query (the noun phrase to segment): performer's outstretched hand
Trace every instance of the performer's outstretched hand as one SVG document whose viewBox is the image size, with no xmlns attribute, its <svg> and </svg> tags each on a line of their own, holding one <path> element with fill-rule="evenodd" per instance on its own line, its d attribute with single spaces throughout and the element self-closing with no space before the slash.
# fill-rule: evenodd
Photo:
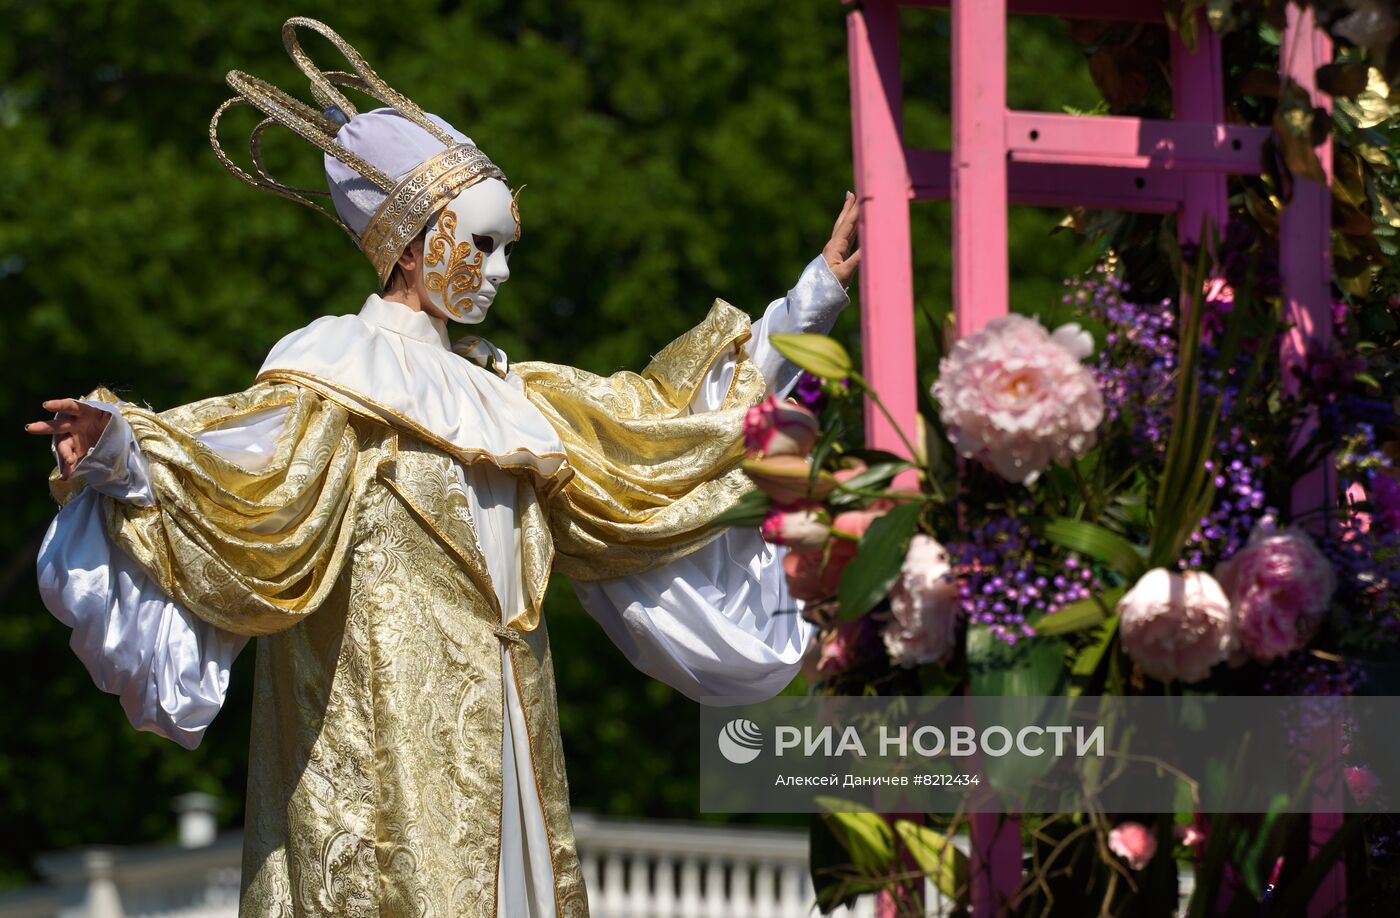
<svg viewBox="0 0 1400 918">
<path fill-rule="evenodd" d="M 843 208 L 834 225 L 831 238 L 822 250 L 822 255 L 836 279 L 844 286 L 848 286 L 860 261 L 860 250 L 849 251 L 855 235 L 859 213 L 859 205 L 854 195 L 848 191 Z"/>
<path fill-rule="evenodd" d="M 33 422 L 25 425 L 25 431 L 37 435 L 52 435 L 59 463 L 60 476 L 65 480 L 69 478 L 81 459 L 85 457 L 101 435 L 110 419 L 110 415 L 106 411 L 79 402 L 73 399 L 55 399 L 43 402 L 43 408 L 56 413 L 55 419 Z"/>
</svg>

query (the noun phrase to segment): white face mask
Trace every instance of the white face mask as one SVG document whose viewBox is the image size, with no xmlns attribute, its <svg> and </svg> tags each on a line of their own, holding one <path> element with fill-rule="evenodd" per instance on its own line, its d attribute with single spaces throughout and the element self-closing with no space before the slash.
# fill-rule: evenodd
<svg viewBox="0 0 1400 918">
<path fill-rule="evenodd" d="M 484 320 L 499 288 L 509 277 L 508 259 L 519 229 L 513 199 L 506 185 L 497 179 L 485 179 L 465 189 L 453 199 L 429 225 L 424 243 L 424 261 L 421 284 L 427 300 L 448 319 L 467 324 L 477 324 Z"/>
</svg>

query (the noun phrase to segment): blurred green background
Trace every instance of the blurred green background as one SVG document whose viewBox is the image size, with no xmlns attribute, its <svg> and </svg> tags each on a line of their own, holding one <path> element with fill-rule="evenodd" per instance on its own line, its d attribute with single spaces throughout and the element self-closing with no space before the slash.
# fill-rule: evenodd
<svg viewBox="0 0 1400 918">
<path fill-rule="evenodd" d="M 52 463 L 46 444 L 21 432 L 46 397 L 78 395 L 100 383 L 157 409 L 246 387 L 274 341 L 321 314 L 355 312 L 375 284 L 367 262 L 340 232 L 305 210 L 247 188 L 222 171 L 207 146 L 206 125 L 232 67 L 260 75 L 308 99 L 307 89 L 280 46 L 279 25 L 291 14 L 321 18 L 344 35 L 392 85 L 468 133 L 520 185 L 523 237 L 512 260 L 512 277 L 482 331 L 514 357 L 566 362 L 599 372 L 639 366 L 722 296 L 757 316 L 823 246 L 852 178 L 844 7 L 836 0 L 674 0 L 658 5 L 612 0 L 402 0 L 393 4 L 67 0 L 0 0 L 0 359 L 5 375 L 0 404 L 8 434 L 0 444 L 0 669 L 0 886 L 25 883 L 34 853 L 81 844 L 154 841 L 173 837 L 172 796 L 198 788 L 225 800 L 224 824 L 241 825 L 254 648 L 235 666 L 228 704 L 196 752 L 130 729 L 114 696 L 99 694 L 36 594 L 33 559 L 55 509 L 43 483 Z M 574 804 L 609 815 L 696 818 L 697 714 L 691 701 L 633 671 L 559 581 L 548 606 Z M 1101 98 L 1063 22 L 1019 18 L 1012 23 L 1009 102 L 1029 110 L 1093 109 Z M 905 10 L 902 34 L 909 142 L 948 145 L 948 35 L 943 13 Z M 1051 234 L 1062 213 L 1017 208 L 1012 215 L 1013 301 L 1021 312 L 1055 311 L 1063 278 L 1090 260 L 1072 233 Z M 923 346 L 949 306 L 949 206 L 932 202 L 914 206 L 915 268 Z M 302 184 L 321 185 L 319 154 L 296 140 L 269 139 L 269 160 Z M 254 120 L 248 112 L 228 118 L 225 145 L 236 150 Z M 842 319 L 836 334 L 858 350 L 858 303 Z M 328 45 L 308 36 L 307 49 L 327 68 L 339 68 Z"/>
</svg>

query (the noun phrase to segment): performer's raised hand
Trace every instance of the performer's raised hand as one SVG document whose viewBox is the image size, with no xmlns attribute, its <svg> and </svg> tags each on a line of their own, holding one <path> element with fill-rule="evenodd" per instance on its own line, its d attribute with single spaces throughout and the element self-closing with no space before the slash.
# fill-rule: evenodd
<svg viewBox="0 0 1400 918">
<path fill-rule="evenodd" d="M 71 399 L 54 399 L 43 402 L 43 408 L 56 413 L 52 420 L 36 421 L 25 425 L 25 430 L 33 435 L 54 436 L 54 446 L 58 458 L 60 475 L 65 480 L 69 478 L 82 458 L 86 456 L 101 435 L 110 419 L 109 412 Z"/>
<path fill-rule="evenodd" d="M 843 286 L 848 286 L 860 261 L 860 248 L 851 251 L 851 246 L 855 237 L 859 213 L 859 204 L 854 194 L 848 192 L 843 208 L 834 225 L 831 237 L 822 250 L 822 255 L 832 273 Z"/>
</svg>

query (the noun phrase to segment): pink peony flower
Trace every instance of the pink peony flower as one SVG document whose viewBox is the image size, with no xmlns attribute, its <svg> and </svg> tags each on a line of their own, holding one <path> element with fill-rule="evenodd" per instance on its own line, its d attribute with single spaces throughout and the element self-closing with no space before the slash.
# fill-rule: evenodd
<svg viewBox="0 0 1400 918">
<path fill-rule="evenodd" d="M 761 524 L 761 535 L 766 542 L 783 545 L 800 552 L 820 551 L 830 539 L 827 514 L 819 506 L 786 510 L 777 507 L 770 511 Z"/>
<path fill-rule="evenodd" d="M 1380 780 L 1373 770 L 1365 766 L 1349 766 L 1344 769 L 1344 779 L 1348 789 L 1355 801 L 1364 807 L 1374 796 L 1380 788 Z"/>
<path fill-rule="evenodd" d="M 1204 679 L 1214 665 L 1226 659 L 1235 646 L 1233 619 L 1229 602 L 1219 583 L 1208 574 L 1201 572 L 1173 573 L 1163 568 L 1156 568 L 1143 575 L 1117 605 L 1123 650 L 1151 677 L 1163 681 L 1178 679 L 1188 683 Z"/>
<path fill-rule="evenodd" d="M 844 569 L 857 552 L 859 542 L 833 537 L 825 550 L 805 552 L 791 551 L 783 558 L 783 566 L 791 595 L 797 599 L 805 601 L 820 600 L 835 594 Z M 832 522 L 832 530 L 860 538 L 873 520 L 884 514 L 882 510 L 856 510 L 837 515 Z"/>
<path fill-rule="evenodd" d="M 1267 518 L 1255 526 L 1245 547 L 1217 567 L 1216 576 L 1234 606 L 1238 636 L 1245 651 L 1260 662 L 1269 662 L 1302 648 L 1315 634 L 1329 606 L 1336 583 L 1332 567 L 1307 534 L 1296 528 L 1277 529 Z"/>
<path fill-rule="evenodd" d="M 860 656 L 865 630 L 868 626 L 867 619 L 863 617 L 850 621 L 841 623 L 823 634 L 819 658 L 816 667 L 818 672 L 827 676 L 836 675 L 850 668 Z"/>
<path fill-rule="evenodd" d="M 1120 824 L 1110 831 L 1108 839 L 1109 849 L 1115 854 L 1125 859 L 1130 867 L 1135 870 L 1141 870 L 1149 863 L 1156 852 L 1157 842 L 1155 835 L 1149 828 L 1138 822 L 1128 821 Z"/>
<path fill-rule="evenodd" d="M 913 537 L 899 576 L 890 594 L 891 615 L 882 632 L 884 644 L 892 660 L 900 666 L 912 666 L 922 663 L 945 664 L 952 655 L 955 645 L 959 606 L 958 588 L 953 580 L 947 552 L 937 541 L 923 533 Z"/>
<path fill-rule="evenodd" d="M 1092 337 L 1073 324 L 1062 326 L 1051 335 L 1037 320 L 1014 314 L 993 319 L 983 330 L 957 341 L 951 353 L 940 362 L 940 373 L 931 393 L 941 406 L 941 418 L 959 455 L 977 459 L 1008 480 L 1030 485 L 1051 462 L 1067 463 L 1093 447 L 1104 412 L 1103 398 L 1095 377 L 1080 361 L 1092 352 Z"/>
<path fill-rule="evenodd" d="M 805 456 L 811 451 L 819 432 L 818 420 L 815 414 L 795 402 L 788 400 L 779 401 L 776 396 L 770 396 L 747 410 L 743 427 L 746 448 L 762 456 Z"/>
</svg>

